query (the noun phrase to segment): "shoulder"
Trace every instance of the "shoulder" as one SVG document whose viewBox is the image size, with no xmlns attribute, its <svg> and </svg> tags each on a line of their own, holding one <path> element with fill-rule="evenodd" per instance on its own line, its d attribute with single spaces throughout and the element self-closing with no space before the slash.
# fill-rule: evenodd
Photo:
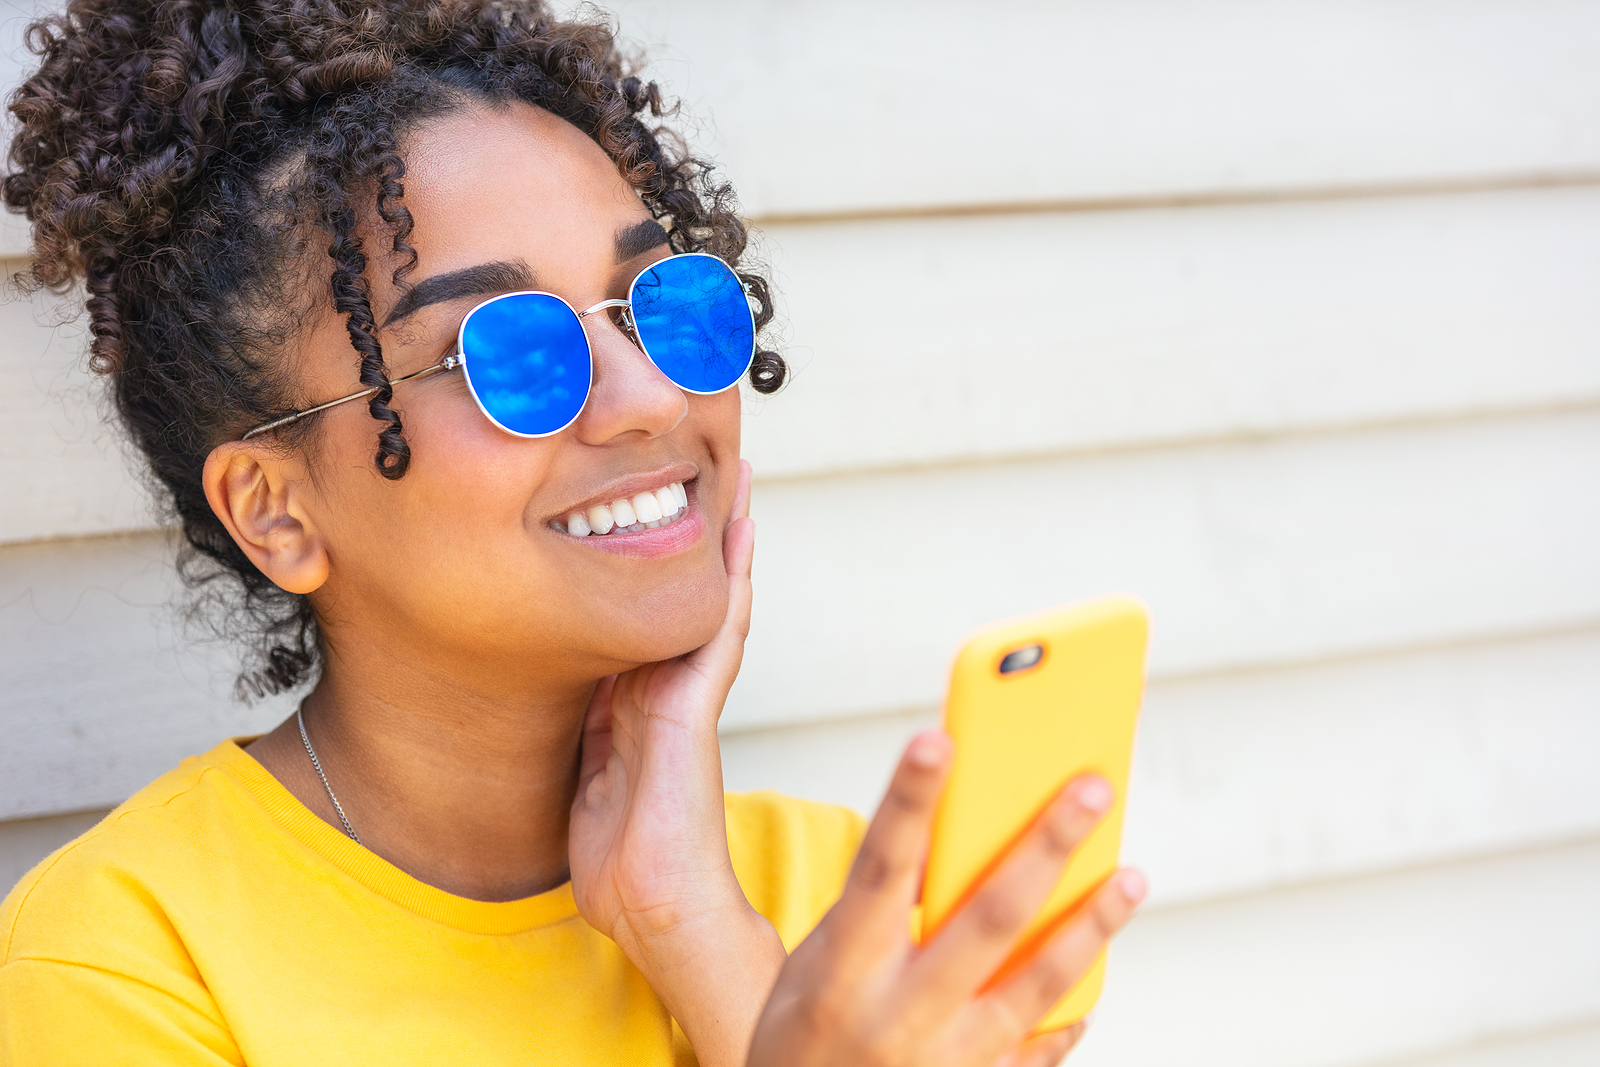
<svg viewBox="0 0 1600 1067">
<path fill-rule="evenodd" d="M 99 1062 L 114 1047 L 131 1062 L 142 1053 L 156 1053 L 163 1063 L 242 1063 L 220 1011 L 184 940 L 183 886 L 206 884 L 209 857 L 226 856 L 226 810 L 233 793 L 216 763 L 231 743 L 204 757 L 189 760 L 140 791 L 84 835 L 53 853 L 25 876 L 0 905 L 0 1034 L 18 1062 L 59 1063 Z"/>
<path fill-rule="evenodd" d="M 156 887 L 172 877 L 194 876 L 196 863 L 214 844 L 218 811 L 217 750 L 204 757 L 190 758 L 134 795 L 86 833 L 54 852 L 27 874 L 0 903 L 0 967 L 21 959 L 43 959 L 116 967 L 119 961 L 105 958 L 127 945 L 124 935 L 141 930 L 160 938 L 170 931 Z M 136 935 L 142 943 L 137 952 L 147 952 L 152 945 Z M 106 930 L 117 930 L 118 938 L 105 937 Z"/>
<path fill-rule="evenodd" d="M 819 921 L 839 895 L 866 828 L 865 819 L 846 808 L 764 792 L 726 795 L 726 806 L 729 849 L 736 875 L 753 906 L 773 923 L 790 950 Z"/>
</svg>

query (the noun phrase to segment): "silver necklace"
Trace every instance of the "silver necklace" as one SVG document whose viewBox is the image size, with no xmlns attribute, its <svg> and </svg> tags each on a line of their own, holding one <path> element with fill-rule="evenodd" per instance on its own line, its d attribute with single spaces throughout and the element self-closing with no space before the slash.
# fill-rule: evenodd
<svg viewBox="0 0 1600 1067">
<path fill-rule="evenodd" d="M 300 735 L 311 762 L 348 836 L 359 845 L 360 840 L 345 814 L 330 785 L 310 740 L 303 717 L 303 705 L 297 708 L 297 719 Z"/>
</svg>

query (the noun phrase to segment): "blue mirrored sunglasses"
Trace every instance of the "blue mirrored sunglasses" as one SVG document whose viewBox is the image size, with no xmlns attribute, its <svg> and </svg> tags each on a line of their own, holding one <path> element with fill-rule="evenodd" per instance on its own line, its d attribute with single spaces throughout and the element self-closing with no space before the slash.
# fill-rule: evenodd
<svg viewBox="0 0 1600 1067">
<path fill-rule="evenodd" d="M 460 367 L 477 406 L 494 424 L 519 437 L 536 438 L 557 434 L 576 419 L 586 403 L 593 380 L 593 357 L 582 319 L 602 311 L 619 308 L 642 351 L 663 374 L 686 392 L 707 396 L 731 388 L 748 372 L 755 353 L 755 323 L 743 286 L 727 263 L 707 253 L 688 253 L 670 256 L 644 269 L 632 280 L 627 300 L 605 300 L 579 313 L 559 297 L 547 292 L 515 292 L 494 297 L 474 307 L 462 320 L 456 347 L 437 364 L 393 380 L 392 385 Z M 243 440 L 276 429 L 309 415 L 378 392 L 372 387 L 250 429 Z"/>
</svg>

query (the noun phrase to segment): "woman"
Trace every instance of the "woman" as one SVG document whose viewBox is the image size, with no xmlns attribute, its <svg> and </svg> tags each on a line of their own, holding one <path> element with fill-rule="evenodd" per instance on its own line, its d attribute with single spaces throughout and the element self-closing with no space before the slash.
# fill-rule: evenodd
<svg viewBox="0 0 1600 1067">
<path fill-rule="evenodd" d="M 4 195 L 34 226 L 33 285 L 85 287 L 95 369 L 109 376 L 118 412 L 186 535 L 185 575 L 260 640 L 241 683 L 260 694 L 311 684 L 300 711 L 264 737 L 229 742 L 163 776 L 26 877 L 0 909 L 0 1062 L 15 1064 L 877 1063 L 1046 1064 L 1066 1054 L 1082 1027 L 1030 1038 L 1029 1030 L 1128 918 L 1144 891 L 1136 873 L 1122 873 L 1018 975 L 985 985 L 1111 794 L 1101 779 L 1074 781 L 968 906 L 926 947 L 908 939 L 921 857 L 950 746 L 937 732 L 914 739 L 870 828 L 838 809 L 767 796 L 723 798 L 715 727 L 748 629 L 753 535 L 736 378 L 765 393 L 783 383 L 783 361 L 754 343 L 772 310 L 762 275 L 738 265 L 746 240 L 728 191 L 651 122 L 664 111 L 656 88 L 630 77 L 606 28 L 556 19 L 538 3 L 289 0 L 75 0 L 29 35 L 43 63 L 12 99 L 18 125 Z"/>
</svg>

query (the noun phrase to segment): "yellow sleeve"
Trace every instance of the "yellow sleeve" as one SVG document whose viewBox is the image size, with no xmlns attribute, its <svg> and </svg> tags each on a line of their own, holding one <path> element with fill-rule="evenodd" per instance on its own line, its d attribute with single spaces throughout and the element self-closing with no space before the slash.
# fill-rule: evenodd
<svg viewBox="0 0 1600 1067">
<path fill-rule="evenodd" d="M 244 1061 L 226 1029 L 204 1006 L 121 973 L 78 963 L 20 957 L 0 966 L 0 1067 L 65 1067 L 92 1063 L 104 1067 L 220 1067 L 225 1064 L 242 1066 Z"/>
<path fill-rule="evenodd" d="M 752 906 L 774 924 L 786 948 L 791 951 L 814 928 L 839 896 L 866 828 L 865 820 L 850 809 L 782 796 L 771 792 L 727 795 L 726 802 L 729 848 L 734 870 Z"/>
<path fill-rule="evenodd" d="M 61 1067 L 90 1064 L 100 1067 L 213 1067 L 245 1063 L 216 1002 L 168 916 L 150 891 L 107 842 L 114 815 L 34 868 L 0 904 L 0 1067 Z"/>
</svg>

